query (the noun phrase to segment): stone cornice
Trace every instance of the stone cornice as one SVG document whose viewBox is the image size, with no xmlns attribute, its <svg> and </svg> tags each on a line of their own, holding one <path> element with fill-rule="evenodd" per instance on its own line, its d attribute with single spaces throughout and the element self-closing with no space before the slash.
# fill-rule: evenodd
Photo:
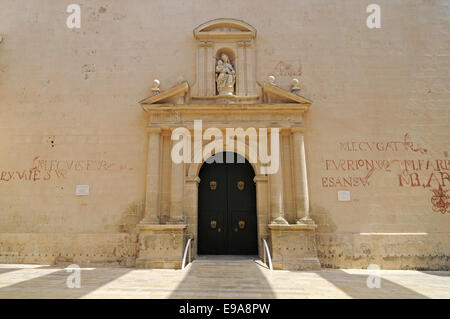
<svg viewBox="0 0 450 319">
<path fill-rule="evenodd" d="M 156 230 L 160 231 L 165 230 L 182 230 L 188 227 L 187 226 L 186 224 L 139 224 L 135 226 L 140 230 Z"/>
<path fill-rule="evenodd" d="M 268 227 L 273 230 L 288 231 L 308 230 L 313 230 L 317 228 L 317 225 L 313 224 L 269 224 Z"/>
<path fill-rule="evenodd" d="M 171 111 L 176 112 L 191 112 L 191 111 L 228 113 L 233 112 L 243 112 L 243 111 L 264 113 L 269 112 L 278 112 L 282 111 L 293 112 L 306 112 L 309 108 L 309 104 L 287 103 L 267 104 L 263 103 L 249 104 L 171 104 L 153 104 L 141 103 L 144 111 L 149 112 Z"/>
</svg>

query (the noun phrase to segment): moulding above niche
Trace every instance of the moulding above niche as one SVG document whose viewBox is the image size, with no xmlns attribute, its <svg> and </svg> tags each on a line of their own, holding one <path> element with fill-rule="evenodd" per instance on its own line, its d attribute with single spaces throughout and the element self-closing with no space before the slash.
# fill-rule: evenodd
<svg viewBox="0 0 450 319">
<path fill-rule="evenodd" d="M 250 25 L 243 21 L 238 20 L 234 19 L 221 18 L 219 19 L 215 19 L 202 24 L 193 30 L 194 35 L 195 39 L 200 40 L 235 39 L 246 40 L 254 39 L 256 36 L 256 29 Z"/>
</svg>

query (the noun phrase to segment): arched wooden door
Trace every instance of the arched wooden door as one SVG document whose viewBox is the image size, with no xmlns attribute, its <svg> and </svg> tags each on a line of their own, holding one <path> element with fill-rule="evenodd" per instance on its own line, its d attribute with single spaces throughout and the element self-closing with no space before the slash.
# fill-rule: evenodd
<svg viewBox="0 0 450 319">
<path fill-rule="evenodd" d="M 248 161 L 237 153 L 216 153 L 213 157 L 223 157 L 223 163 L 211 162 L 212 158 L 208 160 L 202 165 L 199 175 L 200 179 L 198 197 L 198 254 L 204 254 L 257 255 L 257 226 L 256 203 L 256 188 L 253 180 L 255 175 L 252 167 Z M 238 158 L 246 161 L 243 163 L 237 163 Z M 233 159 L 233 164 L 226 158 Z"/>
</svg>

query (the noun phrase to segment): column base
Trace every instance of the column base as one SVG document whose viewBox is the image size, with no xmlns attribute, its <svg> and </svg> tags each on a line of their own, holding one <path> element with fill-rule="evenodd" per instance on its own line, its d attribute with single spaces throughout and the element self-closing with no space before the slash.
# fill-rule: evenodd
<svg viewBox="0 0 450 319">
<path fill-rule="evenodd" d="M 155 225 L 160 224 L 160 221 L 158 217 L 154 217 L 152 218 L 144 218 L 144 219 L 140 221 L 138 225 Z"/>
<path fill-rule="evenodd" d="M 315 230 L 317 226 L 314 224 L 295 224 L 283 225 L 269 224 L 268 226 L 271 234 L 272 252 L 272 261 L 274 269 L 283 270 L 320 270 L 321 266 L 317 256 L 317 250 L 315 236 Z"/>
<path fill-rule="evenodd" d="M 284 217 L 280 216 L 276 218 L 271 221 L 271 224 L 282 225 L 287 225 L 289 224 Z"/>
<path fill-rule="evenodd" d="M 173 217 L 175 218 L 170 218 L 167 222 L 167 224 L 171 224 L 176 225 L 185 224 L 185 222 L 183 218 L 181 217 Z"/>
<path fill-rule="evenodd" d="M 183 224 L 175 225 L 164 224 L 159 225 L 143 224 L 138 224 L 137 228 L 139 235 L 139 248 L 138 257 L 136 260 L 136 268 L 180 269 L 182 264 L 183 250 L 185 242 L 185 230 L 187 225 Z"/>
<path fill-rule="evenodd" d="M 315 225 L 314 219 L 313 221 L 311 218 L 304 217 L 302 218 L 297 220 L 296 224 L 300 224 Z"/>
</svg>

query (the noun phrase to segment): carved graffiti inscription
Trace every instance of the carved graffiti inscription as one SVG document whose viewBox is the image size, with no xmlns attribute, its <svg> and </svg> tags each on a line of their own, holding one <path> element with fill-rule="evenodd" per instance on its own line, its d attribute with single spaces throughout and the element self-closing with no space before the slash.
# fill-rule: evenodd
<svg viewBox="0 0 450 319">
<path fill-rule="evenodd" d="M 433 189 L 432 192 L 433 194 L 431 198 L 432 207 L 433 211 L 442 213 L 443 214 L 448 213 L 446 212 L 450 213 L 450 203 L 448 194 L 448 190 L 443 188 L 440 184 L 438 189 Z"/>
<path fill-rule="evenodd" d="M 301 66 L 299 61 L 292 60 L 288 61 L 287 60 L 285 61 L 278 61 L 273 69 L 272 68 L 271 74 L 277 76 L 301 76 L 302 72 L 301 70 Z"/>
<path fill-rule="evenodd" d="M 371 186 L 370 177 L 377 172 L 381 174 L 391 174 L 397 177 L 397 187 L 413 187 L 432 188 L 433 195 L 431 201 L 433 211 L 438 211 L 444 214 L 448 209 L 448 198 L 446 186 L 450 184 L 450 161 L 447 157 L 448 153 L 444 152 L 444 158 L 438 159 L 416 159 L 401 158 L 401 155 L 396 158 L 390 159 L 374 159 L 364 156 L 354 159 L 324 159 L 324 170 L 329 174 L 321 177 L 321 184 L 323 188 L 336 187 L 366 187 Z M 416 156 L 428 154 L 428 149 L 419 146 L 413 141 L 407 132 L 401 140 L 379 141 L 353 141 L 339 142 L 339 151 L 356 154 L 360 153 L 373 154 L 382 154 L 383 157 L 390 153 L 394 154 L 404 154 L 410 153 Z"/>
<path fill-rule="evenodd" d="M 67 160 L 44 159 L 39 156 L 35 156 L 32 161 L 31 168 L 8 170 L 0 170 L 0 182 L 23 181 L 47 181 L 53 178 L 64 179 L 69 172 L 96 171 L 128 170 L 133 170 L 125 164 L 120 164 L 106 160 L 99 159 L 74 160 L 73 159 Z"/>
</svg>

